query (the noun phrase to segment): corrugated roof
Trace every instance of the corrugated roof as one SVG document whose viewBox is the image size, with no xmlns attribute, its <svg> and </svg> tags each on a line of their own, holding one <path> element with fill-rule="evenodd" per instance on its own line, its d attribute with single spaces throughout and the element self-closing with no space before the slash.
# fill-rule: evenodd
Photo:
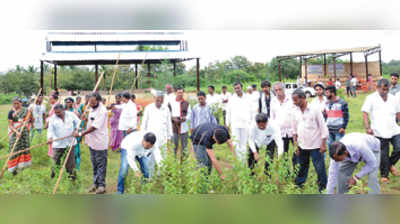
<svg viewBox="0 0 400 224">
<path fill-rule="evenodd" d="M 354 53 L 358 53 L 365 52 L 380 48 L 380 45 L 376 45 L 378 46 L 362 47 L 349 48 L 341 49 L 321 50 L 315 51 L 301 52 L 290 54 L 285 55 L 281 55 L 277 56 L 277 58 L 282 57 L 294 57 L 311 55 L 315 55 L 332 54 L 337 54 L 350 53 L 350 52 Z"/>
<path fill-rule="evenodd" d="M 180 32 L 51 32 L 47 34 L 46 40 L 51 42 L 54 41 L 70 41 L 74 42 L 85 41 L 89 41 L 93 42 L 100 41 L 152 41 L 156 40 L 165 41 L 177 41 L 185 39 L 184 34 Z"/>
<path fill-rule="evenodd" d="M 45 61 L 51 63 L 62 64 L 65 62 L 71 63 L 76 62 L 90 62 L 92 63 L 96 61 L 103 62 L 103 63 L 107 61 L 111 62 L 115 61 L 119 58 L 120 61 L 144 61 L 174 60 L 181 61 L 199 58 L 188 52 L 179 51 L 177 52 L 156 52 L 150 51 L 148 52 L 120 52 L 106 52 L 87 53 L 73 52 L 63 53 L 47 52 L 42 55 L 40 60 Z"/>
</svg>

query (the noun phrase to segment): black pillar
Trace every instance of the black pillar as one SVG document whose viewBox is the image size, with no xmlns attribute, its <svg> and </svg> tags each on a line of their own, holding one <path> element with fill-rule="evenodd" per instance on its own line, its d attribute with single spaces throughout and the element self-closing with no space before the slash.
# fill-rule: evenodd
<svg viewBox="0 0 400 224">
<path fill-rule="evenodd" d="M 323 55 L 324 70 L 324 77 L 326 77 L 327 73 L 327 65 L 326 54 Z"/>
<path fill-rule="evenodd" d="M 197 91 L 200 91 L 200 65 L 199 58 L 196 58 L 196 69 L 197 85 Z"/>
<path fill-rule="evenodd" d="M 365 64 L 366 74 L 365 75 L 367 83 L 368 81 L 368 55 L 365 54 L 364 57 L 365 55 Z"/>
<path fill-rule="evenodd" d="M 43 61 L 40 61 L 40 87 L 42 90 L 43 95 L 45 93 L 44 88 L 44 65 Z"/>
<path fill-rule="evenodd" d="M 300 70 L 299 75 L 300 79 L 302 76 L 302 58 L 300 55 L 299 60 L 299 66 L 300 69 L 299 72 Z"/>
<path fill-rule="evenodd" d="M 282 81 L 281 68 L 280 60 L 278 60 L 278 68 L 279 80 Z"/>
<path fill-rule="evenodd" d="M 98 64 L 95 64 L 95 82 L 97 85 L 98 79 Z"/>
<path fill-rule="evenodd" d="M 58 65 L 54 64 L 54 89 L 57 90 L 57 66 Z"/>
<path fill-rule="evenodd" d="M 378 53 L 379 55 L 379 62 L 380 72 L 380 76 L 382 76 L 383 75 L 382 68 L 381 54 L 381 50 L 380 49 Z"/>
<path fill-rule="evenodd" d="M 176 75 L 176 61 L 174 61 L 173 64 L 173 74 L 175 78 Z"/>
<path fill-rule="evenodd" d="M 151 70 L 150 63 L 148 63 L 147 66 L 148 74 L 147 72 L 148 81 L 147 79 L 148 87 L 149 88 L 151 88 L 151 83 L 150 79 L 151 75 L 151 71 L 150 68 Z"/>
<path fill-rule="evenodd" d="M 135 64 L 135 88 L 138 89 L 138 80 L 139 82 L 138 77 L 138 64 Z"/>
<path fill-rule="evenodd" d="M 307 64 L 307 58 L 304 58 L 305 72 L 305 81 L 307 87 L 308 85 L 308 79 Z"/>
<path fill-rule="evenodd" d="M 334 56 L 333 59 L 333 66 L 334 78 L 336 81 L 337 76 L 336 71 L 336 56 Z"/>
<path fill-rule="evenodd" d="M 350 74 L 353 75 L 353 59 L 352 52 L 350 52 Z"/>
</svg>

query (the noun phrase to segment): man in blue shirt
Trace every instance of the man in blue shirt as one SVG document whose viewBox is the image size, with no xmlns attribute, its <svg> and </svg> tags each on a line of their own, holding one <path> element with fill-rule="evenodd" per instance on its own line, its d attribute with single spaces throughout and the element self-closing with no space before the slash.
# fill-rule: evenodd
<svg viewBox="0 0 400 224">
<path fill-rule="evenodd" d="M 197 95 L 199 103 L 194 106 L 191 112 L 191 133 L 198 126 L 203 123 L 206 123 L 217 124 L 216 118 L 213 116 L 211 107 L 206 103 L 206 95 L 203 91 L 199 91 Z"/>
</svg>

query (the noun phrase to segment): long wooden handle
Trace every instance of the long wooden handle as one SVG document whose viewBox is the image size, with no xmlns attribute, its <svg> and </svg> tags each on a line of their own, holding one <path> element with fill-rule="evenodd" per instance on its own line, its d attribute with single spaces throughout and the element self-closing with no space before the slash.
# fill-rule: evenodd
<svg viewBox="0 0 400 224">
<path fill-rule="evenodd" d="M 9 157 L 7 156 L 11 157 L 18 154 L 28 151 L 32 149 L 40 147 L 49 144 L 46 142 L 42 143 L 41 143 L 30 147 L 20 151 L 14 153 L 10 153 L 2 157 L 0 157 L 0 160 L 7 158 Z M 53 141 L 57 141 L 64 140 L 64 139 L 72 137 L 72 135 L 70 135 L 65 137 L 64 137 L 53 140 Z"/>
<path fill-rule="evenodd" d="M 20 135 L 19 137 L 17 137 L 15 142 L 6 161 L 4 164 L 0 173 L 0 179 L 2 178 L 6 169 L 11 156 L 9 155 L 13 153 L 21 137 Z M 32 114 L 30 110 L 29 110 L 24 122 L 22 126 L 18 132 L 21 133 L 23 132 L 26 126 L 30 120 Z M 37 95 L 36 94 L 36 98 L 34 102 L 36 104 L 39 97 L 42 91 L 42 89 L 40 88 Z"/>
</svg>

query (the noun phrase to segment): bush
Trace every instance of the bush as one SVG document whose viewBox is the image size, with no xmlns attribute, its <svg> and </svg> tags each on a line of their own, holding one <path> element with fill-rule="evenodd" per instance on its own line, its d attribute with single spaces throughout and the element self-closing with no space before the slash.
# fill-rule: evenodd
<svg viewBox="0 0 400 224">
<path fill-rule="evenodd" d="M 13 99 L 13 98 L 17 96 L 17 94 L 13 93 L 11 94 L 0 94 L 0 105 L 9 104 L 11 104 Z"/>
</svg>

